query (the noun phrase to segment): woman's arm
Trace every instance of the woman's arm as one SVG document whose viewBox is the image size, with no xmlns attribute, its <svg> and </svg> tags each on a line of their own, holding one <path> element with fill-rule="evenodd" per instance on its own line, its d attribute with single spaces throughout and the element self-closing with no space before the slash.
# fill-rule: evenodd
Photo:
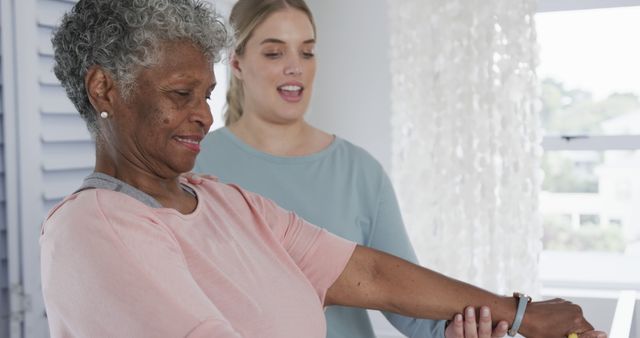
<svg viewBox="0 0 640 338">
<path fill-rule="evenodd" d="M 502 320 L 512 323 L 515 315 L 516 303 L 513 297 L 500 296 L 463 282 L 451 278 L 376 250 L 359 246 L 355 250 L 344 271 L 328 291 L 326 298 L 326 305 L 340 305 L 364 307 L 390 311 L 413 317 L 444 319 L 451 318 L 468 306 L 479 307 L 484 305 L 490 307 L 494 324 Z M 532 302 L 527 308 L 521 328 L 518 332 L 529 337 L 563 337 L 572 332 L 584 333 L 594 329 L 583 316 L 579 306 L 563 300 L 552 300 L 541 302 Z M 596 337 L 596 332 L 591 336 Z"/>
</svg>

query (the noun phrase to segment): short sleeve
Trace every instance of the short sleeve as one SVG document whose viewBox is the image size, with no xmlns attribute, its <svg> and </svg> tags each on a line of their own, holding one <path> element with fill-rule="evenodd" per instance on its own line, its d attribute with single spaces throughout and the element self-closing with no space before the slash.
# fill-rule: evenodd
<svg viewBox="0 0 640 338">
<path fill-rule="evenodd" d="M 314 287 L 318 295 L 323 302 L 327 291 L 340 275 L 346 266 L 356 246 L 356 243 L 346 240 L 304 220 L 294 213 L 283 209 L 272 201 L 257 194 L 251 194 L 252 203 L 257 206 L 281 244 Z"/>
<path fill-rule="evenodd" d="M 181 252 L 170 232 L 152 216 L 151 212 L 145 213 L 147 207 L 123 194 L 98 189 L 82 192 L 69 199 L 45 221 L 41 241 L 41 266 L 43 291 L 52 337 L 72 336 L 89 337 L 241 337 L 206 296 L 191 277 Z"/>
</svg>

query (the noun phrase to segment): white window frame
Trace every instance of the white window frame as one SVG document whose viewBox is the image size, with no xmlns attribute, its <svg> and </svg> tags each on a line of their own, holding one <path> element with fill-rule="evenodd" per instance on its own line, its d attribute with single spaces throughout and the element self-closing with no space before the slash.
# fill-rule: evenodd
<svg viewBox="0 0 640 338">
<path fill-rule="evenodd" d="M 538 5 L 537 12 L 540 13 L 542 12 L 559 11 L 575 10 L 601 8 L 621 7 L 634 6 L 640 6 L 640 0 L 538 0 Z"/>
<path fill-rule="evenodd" d="M 574 134 L 569 134 L 565 135 L 558 135 L 544 136 L 542 146 L 545 152 L 556 151 L 600 151 L 623 150 L 640 150 L 640 135 L 596 135 Z M 556 11 L 564 11 L 603 8 L 610 8 L 634 6 L 640 6 L 640 0 L 539 0 L 537 13 Z M 571 281 L 571 286 L 561 281 L 555 281 L 547 285 L 543 279 L 543 287 L 562 287 L 562 283 L 566 287 L 593 287 L 593 284 L 587 282 L 581 285 L 575 281 Z M 640 285 L 627 285 L 612 283 L 598 285 L 598 288 L 614 290 L 625 289 L 630 287 L 640 289 Z"/>
<path fill-rule="evenodd" d="M 640 150 L 640 135 L 562 135 L 558 136 L 544 136 L 542 145 L 545 152 L 550 151 L 595 151 L 618 150 Z"/>
</svg>

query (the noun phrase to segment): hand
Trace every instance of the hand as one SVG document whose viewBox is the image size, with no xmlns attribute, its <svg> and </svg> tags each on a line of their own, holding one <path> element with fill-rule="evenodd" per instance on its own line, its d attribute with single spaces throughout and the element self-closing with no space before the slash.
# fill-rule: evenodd
<svg viewBox="0 0 640 338">
<path fill-rule="evenodd" d="M 585 319 L 579 306 L 563 299 L 556 298 L 549 300 L 530 303 L 526 309 L 521 328 L 519 333 L 526 337 L 545 338 L 567 337 L 572 332 L 578 333 L 580 338 L 606 338 L 606 333 L 599 331 L 595 331 L 592 325 Z"/>
<path fill-rule="evenodd" d="M 187 172 L 189 173 L 185 173 L 181 174 L 181 177 L 186 179 L 189 183 L 196 185 L 202 184 L 203 180 L 203 179 L 207 179 L 218 180 L 215 176 L 207 174 L 199 174 L 191 172 Z"/>
<path fill-rule="evenodd" d="M 484 305 L 480 310 L 480 317 L 477 325 L 476 322 L 476 317 L 475 308 L 471 307 L 467 307 L 465 310 L 466 315 L 464 317 L 460 314 L 456 314 L 445 330 L 445 338 L 500 338 L 506 335 L 508 328 L 508 323 L 505 321 L 500 321 L 492 331 L 492 322 L 490 309 Z"/>
</svg>

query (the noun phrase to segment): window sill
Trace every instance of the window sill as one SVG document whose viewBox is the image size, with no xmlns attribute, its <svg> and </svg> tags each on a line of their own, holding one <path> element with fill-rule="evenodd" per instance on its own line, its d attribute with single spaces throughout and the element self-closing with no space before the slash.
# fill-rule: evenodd
<svg viewBox="0 0 640 338">
<path fill-rule="evenodd" d="M 640 260 L 640 255 L 598 252 L 573 252 L 543 251 L 540 257 L 540 279 L 544 288 L 607 290 L 635 290 L 640 291 L 640 271 L 637 267 Z"/>
</svg>

